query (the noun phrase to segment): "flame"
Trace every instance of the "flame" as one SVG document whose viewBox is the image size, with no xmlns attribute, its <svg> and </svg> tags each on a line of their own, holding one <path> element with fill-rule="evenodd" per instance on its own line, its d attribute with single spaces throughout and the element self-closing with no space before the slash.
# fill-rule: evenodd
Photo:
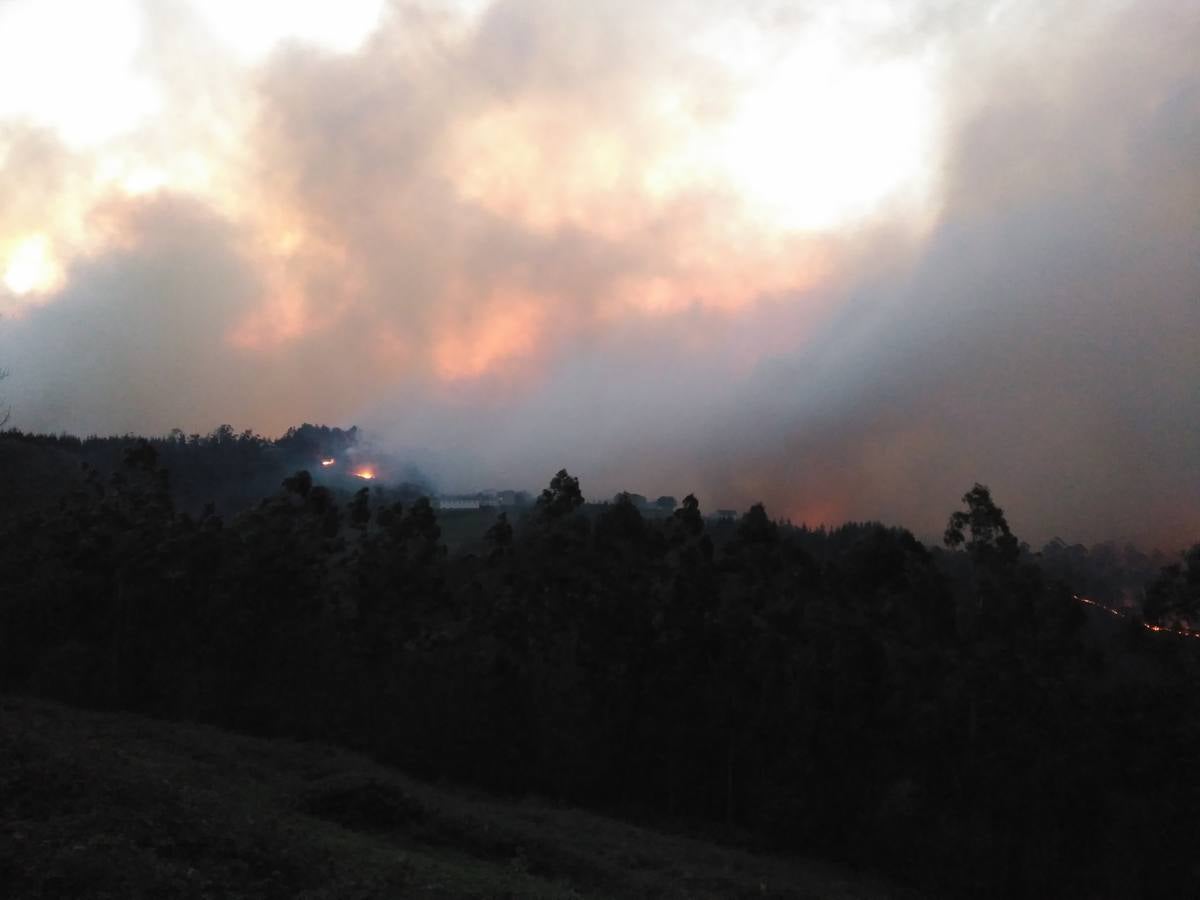
<svg viewBox="0 0 1200 900">
<path fill-rule="evenodd" d="M 321 460 L 322 467 L 328 467 L 333 466 L 337 461 L 333 458 L 326 458 Z"/>
<path fill-rule="evenodd" d="M 372 480 L 376 478 L 376 474 L 374 470 L 368 467 L 364 467 L 352 472 L 353 476 L 365 480 Z"/>
<path fill-rule="evenodd" d="M 1200 630 L 1195 630 L 1185 626 L 1173 627 L 1163 626 L 1142 621 L 1142 627 L 1151 632 L 1175 634 L 1181 636 L 1200 638 Z M 1128 613 L 1124 610 L 1114 609 L 1089 598 L 1073 595 L 1077 601 L 1093 606 L 1119 618 L 1126 618 Z"/>
</svg>

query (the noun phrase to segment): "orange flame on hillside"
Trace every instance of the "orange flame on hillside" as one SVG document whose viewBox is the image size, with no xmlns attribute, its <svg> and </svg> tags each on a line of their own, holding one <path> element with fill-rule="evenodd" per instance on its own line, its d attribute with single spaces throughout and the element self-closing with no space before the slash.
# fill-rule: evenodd
<svg viewBox="0 0 1200 900">
<path fill-rule="evenodd" d="M 356 477 L 365 480 L 372 480 L 376 478 L 376 474 L 372 468 L 365 467 L 354 471 L 352 474 Z"/>
<path fill-rule="evenodd" d="M 322 467 L 329 467 L 334 465 L 336 461 L 334 458 L 326 458 L 321 460 Z"/>
<path fill-rule="evenodd" d="M 1140 623 L 1144 629 L 1154 632 L 1165 632 L 1182 636 L 1200 638 L 1200 630 L 1195 630 L 1185 626 L 1173 627 L 1157 625 L 1144 621 Z M 1086 597 L 1074 595 L 1076 600 L 1100 609 L 1118 618 L 1128 618 L 1127 610 L 1113 608 Z"/>
</svg>

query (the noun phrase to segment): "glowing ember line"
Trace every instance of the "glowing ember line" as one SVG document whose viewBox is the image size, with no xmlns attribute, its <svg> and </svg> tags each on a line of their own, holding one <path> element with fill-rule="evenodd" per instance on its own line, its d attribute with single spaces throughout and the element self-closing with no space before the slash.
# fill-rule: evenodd
<svg viewBox="0 0 1200 900">
<path fill-rule="evenodd" d="M 1193 630 L 1185 627 L 1171 628 L 1142 621 L 1141 624 L 1144 629 L 1158 633 L 1170 633 L 1187 637 L 1200 638 L 1200 630 Z M 1119 618 L 1128 618 L 1128 613 L 1123 610 L 1115 609 L 1091 599 L 1077 595 L 1073 595 L 1077 601 L 1093 606 Z"/>
<path fill-rule="evenodd" d="M 325 458 L 327 459 L 322 459 L 321 463 L 322 467 L 329 467 L 334 465 L 336 461 L 334 458 Z"/>
<path fill-rule="evenodd" d="M 376 478 L 376 474 L 373 470 L 364 468 L 365 469 L 360 469 L 352 473 L 355 477 L 365 480 L 372 480 Z"/>
</svg>

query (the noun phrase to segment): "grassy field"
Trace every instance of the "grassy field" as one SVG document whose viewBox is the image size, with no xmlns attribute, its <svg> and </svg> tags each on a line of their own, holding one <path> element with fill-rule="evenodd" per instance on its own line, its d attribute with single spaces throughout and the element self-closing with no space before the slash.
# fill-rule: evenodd
<svg viewBox="0 0 1200 900">
<path fill-rule="evenodd" d="M 0 696 L 0 897 L 251 897 L 274 898 L 462 897 L 578 898 L 589 897 L 780 897 L 871 898 L 892 896 L 882 884 L 820 864 L 772 858 L 643 829 L 587 813 L 529 802 L 508 802 L 417 782 L 358 755 L 321 745 L 244 737 L 201 726 L 79 710 L 40 700 Z"/>
</svg>

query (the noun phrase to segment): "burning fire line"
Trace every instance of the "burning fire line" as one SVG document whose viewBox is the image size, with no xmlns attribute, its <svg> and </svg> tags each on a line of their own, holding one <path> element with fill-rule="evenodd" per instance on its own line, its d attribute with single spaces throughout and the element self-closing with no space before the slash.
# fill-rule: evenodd
<svg viewBox="0 0 1200 900">
<path fill-rule="evenodd" d="M 362 466 L 348 473 L 352 476 L 364 480 L 373 480 L 378 476 L 371 466 Z M 336 458 L 332 457 L 329 457 L 320 459 L 320 465 L 324 468 L 329 468 L 335 466 L 337 462 Z"/>
<path fill-rule="evenodd" d="M 1147 630 L 1154 632 L 1165 632 L 1187 637 L 1200 638 L 1200 631 L 1183 628 L 1170 628 L 1142 621 L 1140 625 Z M 1119 618 L 1127 619 L 1129 615 L 1124 611 L 1113 608 L 1088 598 L 1077 595 L 1073 595 L 1076 600 L 1095 607 Z"/>
<path fill-rule="evenodd" d="M 362 466 L 348 473 L 352 476 L 364 480 L 373 480 L 378 476 L 371 466 Z M 328 457 L 320 459 L 320 465 L 324 468 L 329 468 L 334 466 L 338 463 L 335 457 Z"/>
</svg>

